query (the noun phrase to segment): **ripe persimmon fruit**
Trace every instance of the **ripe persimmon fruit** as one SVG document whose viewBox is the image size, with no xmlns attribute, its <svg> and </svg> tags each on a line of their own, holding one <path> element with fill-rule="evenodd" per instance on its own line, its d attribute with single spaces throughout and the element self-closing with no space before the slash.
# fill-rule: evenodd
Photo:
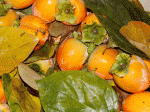
<svg viewBox="0 0 150 112">
<path fill-rule="evenodd" d="M 122 72 L 117 73 L 118 75 L 114 74 L 113 77 L 114 77 L 114 81 L 116 84 L 117 85 L 124 90 L 131 93 L 136 93 L 144 91 L 149 87 L 149 75 L 150 75 L 147 67 L 143 60 L 139 57 L 135 55 L 132 55 L 132 57 L 130 57 L 129 65 L 126 67 L 127 66 L 122 64 L 124 63 L 120 63 L 120 66 L 124 67 L 122 68 L 127 68 L 127 70 L 125 70 L 125 72 L 125 75 L 120 77 L 119 75 L 121 75 L 124 71 Z M 125 58 L 122 60 L 126 60 Z M 118 61 L 117 59 L 116 61 Z"/>
<path fill-rule="evenodd" d="M 126 112 L 150 112 L 150 92 L 146 91 L 138 93 L 135 93 L 130 95 L 124 99 L 123 104 L 123 111 Z"/>
<path fill-rule="evenodd" d="M 19 28 L 23 29 L 28 32 L 28 33 L 38 37 L 39 39 L 39 41 L 37 45 L 34 49 L 35 50 L 37 50 L 41 48 L 45 43 L 48 38 L 49 33 L 48 28 L 48 26 L 46 22 L 38 17 L 33 15 L 28 15 L 24 16 L 22 19 L 21 17 L 20 24 Z"/>
<path fill-rule="evenodd" d="M 44 31 L 48 31 L 48 27 L 49 28 L 46 22 L 44 21 L 40 18 L 33 15 L 27 15 L 23 17 L 22 17 L 20 21 L 20 26 L 26 26 L 34 28 L 32 29 L 37 29 L 42 32 L 45 33 Z"/>
<path fill-rule="evenodd" d="M 56 20 L 60 21 L 67 25 L 76 25 L 82 22 L 84 18 L 85 18 L 87 14 L 87 10 L 83 1 L 81 0 L 58 0 L 56 7 L 56 15 L 55 13 Z"/>
<path fill-rule="evenodd" d="M 88 60 L 87 67 L 87 68 L 89 72 L 94 71 L 95 73 L 95 74 L 104 79 L 113 79 L 113 75 L 109 73 L 109 70 L 114 62 L 115 62 L 115 59 L 118 53 L 118 51 L 112 48 L 106 49 L 106 45 L 105 44 L 101 44 L 103 45 L 100 45 L 97 47 L 96 48 L 91 54 Z"/>
<path fill-rule="evenodd" d="M 2 79 L 0 79 L 0 103 L 6 103 L 7 100 L 4 92 L 2 81 Z"/>
<path fill-rule="evenodd" d="M 8 4 L 12 5 L 14 9 L 21 9 L 26 8 L 32 4 L 35 0 L 4 0 L 5 3 Z"/>
<path fill-rule="evenodd" d="M 87 59 L 88 54 L 87 50 L 87 46 L 86 46 L 81 42 L 77 39 L 73 38 L 68 38 L 64 40 L 59 47 L 56 53 L 56 59 L 59 66 L 62 71 L 71 70 L 79 70 L 84 67 L 85 60 Z"/>
<path fill-rule="evenodd" d="M 87 15 L 83 21 L 81 23 L 81 27 L 80 25 L 81 29 L 82 32 L 83 28 L 84 24 L 91 25 L 95 22 L 95 23 L 100 24 L 100 23 L 97 17 L 94 13 L 90 13 L 92 14 Z"/>
<path fill-rule="evenodd" d="M 57 0 L 37 0 L 33 3 L 32 8 L 32 15 L 33 15 L 37 16 L 48 23 L 50 23 L 55 20 L 56 6 L 56 4 Z"/>
<path fill-rule="evenodd" d="M 9 10 L 5 16 L 1 16 L 0 19 L 0 26 L 12 26 L 14 22 L 17 18 L 18 17 L 15 11 L 11 9 L 9 9 Z"/>
<path fill-rule="evenodd" d="M 94 13 L 90 13 L 92 14 L 87 15 L 83 21 L 81 23 L 81 28 L 82 38 L 82 42 L 94 42 L 95 45 L 98 45 L 107 41 L 108 39 L 107 40 L 107 35 L 106 30 L 103 26 L 99 21 L 97 17 Z"/>
</svg>

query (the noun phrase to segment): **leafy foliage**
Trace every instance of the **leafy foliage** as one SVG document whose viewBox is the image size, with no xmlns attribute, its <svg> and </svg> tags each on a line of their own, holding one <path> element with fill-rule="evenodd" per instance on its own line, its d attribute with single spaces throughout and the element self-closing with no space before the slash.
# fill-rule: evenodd
<svg viewBox="0 0 150 112">
<path fill-rule="evenodd" d="M 120 33 L 131 43 L 146 54 L 147 54 L 148 57 L 150 57 L 150 34 L 149 36 L 150 32 L 150 26 L 147 24 L 143 22 L 137 21 L 131 21 L 129 22 L 128 23 L 126 27 L 126 25 L 124 26 L 120 29 Z"/>
<path fill-rule="evenodd" d="M 53 111 L 60 112 L 58 111 L 65 112 L 92 112 L 90 111 L 95 112 L 99 111 L 106 112 L 117 112 L 118 104 L 118 100 L 115 92 L 111 86 L 104 80 L 100 78 L 96 75 L 92 73 L 91 73 L 78 70 L 73 71 L 64 71 L 56 72 L 43 79 L 35 81 L 38 83 L 40 100 L 42 105 L 45 112 L 49 112 Z"/>
<path fill-rule="evenodd" d="M 3 85 L 6 97 L 8 101 L 8 104 L 10 108 L 11 112 L 33 112 L 37 111 L 35 112 L 40 112 L 41 108 L 41 106 L 39 98 L 34 96 L 29 93 L 24 85 L 19 78 L 13 77 L 12 78 L 10 74 L 3 74 L 2 78 L 3 80 Z"/>
<path fill-rule="evenodd" d="M 26 63 L 30 63 L 34 62 L 38 60 L 45 59 L 49 59 L 53 56 L 55 49 L 53 45 L 50 45 L 48 41 L 47 41 L 41 49 L 35 51 L 31 54 L 29 58 L 26 58 L 28 59 L 23 62 Z"/>
<path fill-rule="evenodd" d="M 12 79 L 11 74 L 3 74 L 2 79 L 4 91 L 8 102 L 9 107 L 11 112 L 22 112 L 22 110 L 18 103 L 18 102 L 14 95 L 10 86 Z"/>
<path fill-rule="evenodd" d="M 5 27 L 0 27 L 0 63 L 0 75 L 5 74 L 3 73 L 7 73 L 11 72 L 14 69 L 19 65 L 19 63 L 23 62 L 30 54 L 38 42 L 39 39 L 37 37 L 30 35 L 23 30 L 21 29 L 12 27 L 4 26 Z"/>
<path fill-rule="evenodd" d="M 120 30 L 122 26 L 127 25 L 128 22 L 133 21 L 141 21 L 147 23 L 149 26 L 150 24 L 150 18 L 148 14 L 142 9 L 138 7 L 134 4 L 131 2 L 127 0 L 84 0 L 84 2 L 87 8 L 91 9 L 97 16 L 99 20 L 104 26 L 108 32 L 109 36 L 110 36 L 113 43 L 117 46 L 129 53 L 137 55 L 143 58 L 149 59 L 149 57 L 144 53 L 131 44 L 123 35 L 119 33 Z"/>
</svg>

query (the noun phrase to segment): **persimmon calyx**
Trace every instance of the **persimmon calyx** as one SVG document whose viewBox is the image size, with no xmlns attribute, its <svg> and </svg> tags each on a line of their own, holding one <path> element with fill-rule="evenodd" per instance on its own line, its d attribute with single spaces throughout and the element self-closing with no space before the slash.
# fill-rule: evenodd
<svg viewBox="0 0 150 112">
<path fill-rule="evenodd" d="M 76 21 L 77 20 L 77 16 L 75 14 L 75 8 L 71 3 L 69 0 L 58 0 L 58 10 L 55 15 L 56 20 L 61 21 L 68 22 L 66 23 L 74 24 Z"/>
<path fill-rule="evenodd" d="M 99 44 L 103 43 L 103 41 L 107 39 L 106 31 L 104 27 L 103 28 L 102 24 L 98 24 L 95 22 L 91 25 L 84 24 L 83 26 L 82 37 L 82 42 L 94 42 L 95 45 L 99 45 Z"/>
<path fill-rule="evenodd" d="M 5 16 L 10 8 L 12 8 L 12 5 L 8 4 L 5 4 L 0 2 L 0 16 Z"/>
<path fill-rule="evenodd" d="M 129 54 L 124 53 L 120 52 L 122 53 L 119 53 L 116 57 L 115 61 L 112 65 L 109 71 L 111 73 L 120 77 L 124 77 L 129 71 L 129 66 L 130 60 L 131 58 Z"/>
</svg>

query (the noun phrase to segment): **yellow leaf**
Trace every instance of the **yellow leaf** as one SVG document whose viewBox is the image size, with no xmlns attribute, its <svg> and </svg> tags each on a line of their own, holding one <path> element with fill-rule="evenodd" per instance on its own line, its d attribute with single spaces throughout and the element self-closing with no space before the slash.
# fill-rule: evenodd
<svg viewBox="0 0 150 112">
<path fill-rule="evenodd" d="M 34 48 L 37 44 L 39 40 L 38 38 L 25 32 L 24 30 L 17 28 L 6 26 L 2 27 L 0 27 L 0 75 L 5 74 L 3 73 L 8 73 L 12 71 L 14 69 L 22 62 L 28 57 L 33 50 Z"/>
<path fill-rule="evenodd" d="M 143 22 L 137 21 L 131 21 L 129 22 L 128 23 L 126 27 L 126 25 L 121 28 L 120 31 L 120 32 L 129 42 L 142 51 L 149 57 L 150 57 L 150 26 L 147 24 Z"/>
<path fill-rule="evenodd" d="M 17 100 L 19 105 L 23 112 L 40 112 L 41 110 L 41 105 L 39 97 L 34 96 L 29 93 L 24 85 L 19 79 L 15 78 L 11 81 L 11 84 L 10 84 L 13 94 Z"/>
</svg>

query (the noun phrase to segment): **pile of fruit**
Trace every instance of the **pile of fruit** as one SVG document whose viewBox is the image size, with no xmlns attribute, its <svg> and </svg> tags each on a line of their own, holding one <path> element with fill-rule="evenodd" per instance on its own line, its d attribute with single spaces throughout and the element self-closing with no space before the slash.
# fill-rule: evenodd
<svg viewBox="0 0 150 112">
<path fill-rule="evenodd" d="M 150 112 L 150 46 L 150 19 L 149 12 L 145 11 L 143 7 L 138 0 L 130 1 L 126 0 L 48 0 L 0 0 L 0 111 L 5 112 L 81 112 L 100 112 Z"/>
</svg>

